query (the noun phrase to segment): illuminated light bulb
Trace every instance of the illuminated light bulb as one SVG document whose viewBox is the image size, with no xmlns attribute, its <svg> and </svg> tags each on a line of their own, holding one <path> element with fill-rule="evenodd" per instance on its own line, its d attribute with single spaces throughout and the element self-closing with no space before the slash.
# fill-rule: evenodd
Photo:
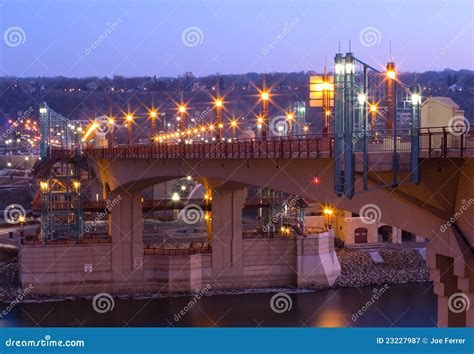
<svg viewBox="0 0 474 354">
<path fill-rule="evenodd" d="M 395 79 L 396 75 L 396 72 L 392 70 L 390 70 L 386 72 L 386 76 L 391 79 L 393 79 L 391 80 Z"/>
<path fill-rule="evenodd" d="M 219 123 L 218 126 L 219 128 L 223 128 L 223 124 L 221 123 Z"/>
<path fill-rule="evenodd" d="M 324 82 L 323 85 L 323 90 L 328 91 L 332 89 L 332 85 L 330 83 L 326 82 Z"/>
<path fill-rule="evenodd" d="M 327 110 L 325 113 L 326 116 L 330 116 L 332 112 L 330 111 L 332 110 Z"/>
<path fill-rule="evenodd" d="M 411 95 L 411 101 L 413 105 L 417 105 L 421 104 L 421 95 L 419 94 L 415 94 L 415 93 Z"/>
<path fill-rule="evenodd" d="M 288 115 L 287 113 L 287 119 L 291 121 L 291 119 L 292 121 L 294 117 L 293 114 L 289 113 Z"/>
<path fill-rule="evenodd" d="M 236 127 L 237 125 L 237 123 L 234 119 L 232 122 L 231 120 L 231 125 L 232 127 Z"/>
<path fill-rule="evenodd" d="M 152 118 L 156 118 L 157 116 L 157 112 L 155 111 L 150 111 L 150 117 Z"/>
<path fill-rule="evenodd" d="M 260 124 L 260 126 L 263 122 L 263 117 L 258 117 L 257 120 L 258 124 Z"/>
<path fill-rule="evenodd" d="M 130 122 L 131 121 L 133 120 L 133 116 L 130 114 L 129 113 L 126 117 L 126 120 Z"/>
<path fill-rule="evenodd" d="M 186 107 L 184 105 L 180 105 L 182 106 L 179 106 L 179 112 L 181 113 L 185 113 L 186 111 Z"/>
<path fill-rule="evenodd" d="M 313 180 L 314 185 L 315 184 L 319 184 L 320 182 L 320 178 L 318 177 L 314 177 Z"/>
<path fill-rule="evenodd" d="M 345 72 L 350 74 L 355 72 L 355 64 L 350 62 L 349 62 L 345 64 Z"/>
<path fill-rule="evenodd" d="M 332 215 L 334 211 L 332 210 L 334 209 L 328 208 L 324 208 L 323 213 L 326 215 Z"/>
<path fill-rule="evenodd" d="M 218 99 L 215 101 L 216 108 L 217 107 L 222 107 L 223 103 L 222 100 Z"/>
<path fill-rule="evenodd" d="M 209 131 L 210 129 L 211 131 L 214 130 L 214 126 L 212 125 L 210 125 L 209 127 Z"/>
<path fill-rule="evenodd" d="M 358 102 L 361 106 L 362 105 L 366 102 L 366 95 L 364 94 L 359 94 L 358 97 Z"/>
<path fill-rule="evenodd" d="M 180 197 L 178 193 L 173 193 L 172 198 L 171 197 L 172 201 L 178 202 L 176 201 L 180 201 L 181 198 Z"/>
<path fill-rule="evenodd" d="M 261 99 L 265 101 L 269 99 L 269 95 L 268 92 L 262 92 L 261 95 Z"/>
<path fill-rule="evenodd" d="M 370 111 L 373 112 L 377 112 L 378 108 L 377 110 L 377 105 L 373 104 L 371 105 L 370 106 Z"/>
</svg>

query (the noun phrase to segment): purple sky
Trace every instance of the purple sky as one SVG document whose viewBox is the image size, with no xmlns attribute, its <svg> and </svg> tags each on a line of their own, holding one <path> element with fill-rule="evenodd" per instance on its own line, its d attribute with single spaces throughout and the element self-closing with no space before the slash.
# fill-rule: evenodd
<svg viewBox="0 0 474 354">
<path fill-rule="evenodd" d="M 62 0 L 0 0 L 0 27 L 2 41 L 0 45 L 0 75 L 31 76 L 45 75 L 84 76 L 143 75 L 172 76 L 191 71 L 197 76 L 218 73 L 229 73 L 322 70 L 326 57 L 330 67 L 340 39 L 343 51 L 347 51 L 349 39 L 357 57 L 373 65 L 384 65 L 389 56 L 389 41 L 392 41 L 392 55 L 401 71 L 441 70 L 448 67 L 455 69 L 474 69 L 474 0 L 358 0 L 314 0 L 310 1 L 288 0 L 172 0 Z M 192 33 L 187 38 L 186 29 Z"/>
</svg>

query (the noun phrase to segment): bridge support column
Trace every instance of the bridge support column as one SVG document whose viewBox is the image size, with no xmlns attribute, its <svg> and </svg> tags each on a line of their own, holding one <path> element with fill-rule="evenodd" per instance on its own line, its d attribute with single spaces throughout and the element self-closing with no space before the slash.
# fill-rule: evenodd
<svg viewBox="0 0 474 354">
<path fill-rule="evenodd" d="M 219 190 L 213 194 L 212 217 L 212 277 L 215 283 L 215 288 L 235 288 L 242 287 L 244 283 L 243 274 L 243 251 L 242 228 L 242 211 L 244 207 L 247 195 L 247 188 L 240 189 L 223 189 Z"/>
<path fill-rule="evenodd" d="M 321 235 L 301 237 L 297 238 L 297 255 L 296 259 L 297 267 L 297 287 L 305 287 L 324 284 L 322 285 L 332 286 L 341 273 L 341 269 L 339 261 L 334 249 L 334 230 L 330 229 L 326 235 Z"/>
<path fill-rule="evenodd" d="M 434 292 L 438 297 L 438 327 L 474 327 L 474 271 L 474 258 L 471 252 L 465 249 L 464 241 L 454 234 L 450 228 L 444 232 L 435 236 L 428 245 L 427 254 L 427 263 L 431 271 L 431 277 L 434 282 Z"/>
<path fill-rule="evenodd" d="M 111 194 L 110 199 L 119 201 L 112 210 L 109 216 L 109 229 L 111 234 L 112 242 L 111 256 L 113 291 L 136 291 L 135 282 L 143 282 L 144 275 L 143 270 L 143 259 L 144 251 L 142 235 L 143 230 L 142 209 L 141 197 L 140 193 L 130 193 L 122 190 Z"/>
<path fill-rule="evenodd" d="M 399 244 L 403 243 L 402 242 L 402 230 L 398 228 L 394 227 L 392 227 L 392 243 Z"/>
</svg>

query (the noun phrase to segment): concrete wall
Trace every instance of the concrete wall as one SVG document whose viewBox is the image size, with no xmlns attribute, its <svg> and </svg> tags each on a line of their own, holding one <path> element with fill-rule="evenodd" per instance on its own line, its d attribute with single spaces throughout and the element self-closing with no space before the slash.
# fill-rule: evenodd
<svg viewBox="0 0 474 354">
<path fill-rule="evenodd" d="M 111 244 L 102 244 L 88 245 L 73 244 L 69 245 L 23 245 L 20 249 L 20 275 L 22 286 L 34 285 L 32 293 L 58 295 L 56 294 L 68 295 L 78 293 L 95 293 L 109 289 L 112 283 L 111 250 Z"/>
<path fill-rule="evenodd" d="M 20 249 L 21 265 L 21 282 L 23 287 L 33 284 L 32 293 L 52 295 L 94 295 L 99 292 L 117 293 L 148 293 L 191 292 L 198 288 L 209 287 L 213 289 L 223 289 L 232 288 L 232 284 L 237 284 L 233 288 L 252 288 L 323 285 L 332 285 L 341 271 L 334 250 L 332 233 L 295 238 L 287 237 L 244 239 L 242 243 L 244 252 L 239 255 L 242 272 L 224 272 L 218 276 L 213 275 L 213 255 L 209 253 L 181 256 L 144 255 L 142 264 L 131 265 L 136 271 L 127 272 L 128 279 L 113 277 L 112 266 L 113 257 L 112 244 L 24 245 Z"/>
<path fill-rule="evenodd" d="M 355 230 L 359 228 L 363 228 L 367 229 L 367 243 L 374 243 L 378 242 L 378 223 L 376 222 L 370 224 L 362 221 L 362 218 L 358 217 L 347 217 L 349 218 L 344 218 L 344 222 L 341 227 L 342 227 L 342 237 L 340 238 L 344 240 L 345 245 L 350 245 L 355 243 Z"/>
</svg>

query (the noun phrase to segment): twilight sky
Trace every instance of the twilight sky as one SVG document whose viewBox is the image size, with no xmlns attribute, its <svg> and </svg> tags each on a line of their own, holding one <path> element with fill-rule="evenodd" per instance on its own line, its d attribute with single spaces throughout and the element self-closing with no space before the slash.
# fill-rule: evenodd
<svg viewBox="0 0 474 354">
<path fill-rule="evenodd" d="M 191 70 L 196 76 L 218 73 L 229 73 L 321 70 L 327 57 L 328 65 L 332 67 L 332 59 L 338 48 L 338 41 L 342 41 L 342 51 L 347 51 L 349 39 L 357 57 L 373 65 L 384 65 L 389 56 L 389 41 L 392 40 L 392 56 L 401 71 L 441 70 L 448 67 L 455 69 L 474 69 L 474 0 L 466 0 L 220 0 L 0 0 L 0 75 L 29 76 L 111 76 L 115 75 L 138 76 L 174 76 Z"/>
</svg>

